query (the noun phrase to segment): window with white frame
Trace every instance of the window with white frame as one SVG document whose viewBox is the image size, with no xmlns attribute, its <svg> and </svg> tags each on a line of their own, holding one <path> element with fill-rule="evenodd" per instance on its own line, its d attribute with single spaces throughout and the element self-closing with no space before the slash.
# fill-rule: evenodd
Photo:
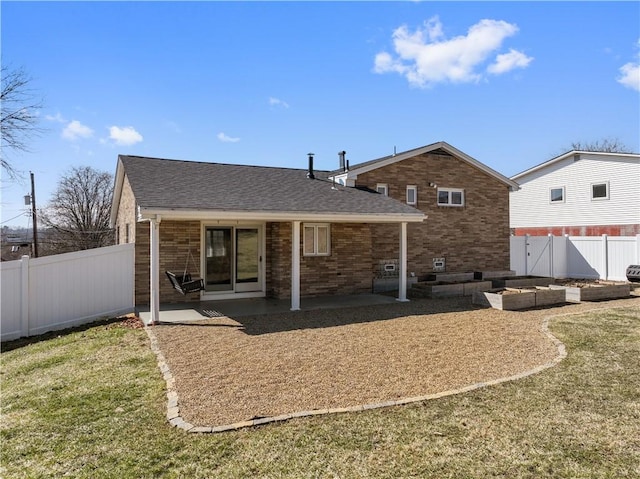
<svg viewBox="0 0 640 479">
<path fill-rule="evenodd" d="M 386 184 L 378 183 L 376 187 L 376 191 L 381 194 L 387 196 L 388 196 L 388 184 Z"/>
<path fill-rule="evenodd" d="M 416 205 L 417 203 L 417 186 L 415 185 L 407 185 L 406 190 L 406 203 L 409 205 Z"/>
<path fill-rule="evenodd" d="M 330 228 L 329 224 L 311 224 L 305 223 L 303 229 L 303 248 L 304 256 L 326 256 L 330 255 Z"/>
<path fill-rule="evenodd" d="M 609 182 L 604 182 L 600 183 L 593 183 L 591 186 L 591 200 L 604 200 L 609 199 Z"/>
<path fill-rule="evenodd" d="M 549 199 L 550 203 L 563 203 L 565 200 L 565 188 L 563 187 L 553 187 L 555 188 L 550 188 L 550 194 Z"/>
<path fill-rule="evenodd" d="M 456 188 L 438 188 L 437 193 L 437 204 L 440 206 L 450 206 L 459 207 L 464 206 L 464 190 Z"/>
</svg>

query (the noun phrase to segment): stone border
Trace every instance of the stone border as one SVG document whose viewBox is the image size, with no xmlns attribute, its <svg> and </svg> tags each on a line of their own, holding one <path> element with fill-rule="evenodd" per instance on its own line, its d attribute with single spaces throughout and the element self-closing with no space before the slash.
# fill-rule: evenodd
<svg viewBox="0 0 640 479">
<path fill-rule="evenodd" d="M 158 360 L 158 366 L 167 384 L 167 420 L 171 425 L 188 433 L 216 433 L 237 430 L 243 428 L 257 426 L 274 422 L 281 422 L 296 418 L 306 417 L 329 414 L 356 412 L 393 406 L 405 405 L 473 391 L 482 388 L 525 378 L 555 366 L 567 356 L 565 345 L 551 333 L 548 327 L 550 320 L 557 317 L 575 315 L 608 308 L 596 308 L 588 310 L 548 316 L 544 318 L 541 327 L 541 332 L 545 334 L 557 348 L 558 354 L 555 358 L 544 364 L 527 371 L 510 376 L 489 381 L 477 383 L 457 389 L 421 396 L 410 397 L 391 401 L 340 408 L 319 409 L 307 411 L 303 411 L 243 421 L 231 424 L 218 426 L 197 426 L 185 421 L 180 415 L 178 396 L 175 386 L 175 379 L 169 368 L 165 358 L 159 347 L 157 339 L 152 330 L 153 326 L 145 326 L 145 330 L 150 338 L 150 345 Z"/>
</svg>

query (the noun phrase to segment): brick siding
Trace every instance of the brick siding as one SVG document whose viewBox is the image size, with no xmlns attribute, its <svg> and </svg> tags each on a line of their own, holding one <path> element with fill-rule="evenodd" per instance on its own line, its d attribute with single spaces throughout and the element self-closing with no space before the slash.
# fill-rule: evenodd
<svg viewBox="0 0 640 479">
<path fill-rule="evenodd" d="M 546 236 L 550 234 L 556 236 L 562 236 L 566 235 L 573 236 L 600 236 L 606 234 L 610 236 L 633 236 L 640 235 L 640 224 L 631 224 L 627 225 L 601 225 L 579 226 L 534 227 L 514 228 L 512 233 L 516 236 L 523 236 L 527 234 L 534 236 Z"/>
<path fill-rule="evenodd" d="M 193 277 L 203 274 L 200 270 L 200 221 L 183 222 L 179 221 L 161 221 L 159 228 L 160 298 L 160 303 L 170 303 L 194 301 L 199 301 L 199 294 L 182 295 L 174 289 L 166 276 L 165 271 L 170 271 L 179 275 L 183 274 L 188 259 L 187 270 Z M 135 242 L 135 299 L 136 305 L 150 305 L 150 226 L 149 222 L 137 223 Z M 189 259 L 190 250 L 193 260 Z"/>
<path fill-rule="evenodd" d="M 300 297 L 306 297 L 329 294 L 349 294 L 371 292 L 373 276 L 371 268 L 371 258 L 372 244 L 368 224 L 352 224 L 332 223 L 331 227 L 331 254 L 327 256 L 303 256 L 301 244 L 300 269 Z M 267 295 L 279 298 L 290 297 L 291 287 L 291 238 L 292 232 L 290 223 L 267 223 Z"/>
<path fill-rule="evenodd" d="M 373 276 L 371 265 L 372 244 L 368 224 L 341 224 L 331 224 L 331 256 L 304 257 L 301 248 L 300 280 L 302 297 L 307 297 L 328 294 L 347 294 L 371 292 Z M 182 275 L 190 250 L 196 264 L 189 259 L 188 270 L 195 276 L 200 267 L 200 221 L 185 222 L 164 220 L 160 224 L 160 303 L 171 303 L 200 300 L 199 294 L 183 295 L 174 290 L 165 275 L 165 269 Z M 266 240 L 265 269 L 266 296 L 280 298 L 291 297 L 291 223 L 267 223 L 265 228 Z M 136 231 L 135 300 L 137 305 L 148 305 L 150 301 L 150 248 L 149 223 L 139 223 Z"/>
<path fill-rule="evenodd" d="M 128 179 L 125 175 L 115 225 L 117 238 L 117 244 L 122 244 L 135 241 L 136 229 L 136 202 Z M 127 224 L 129 229 L 129 237 L 127 242 L 126 234 Z"/>
</svg>

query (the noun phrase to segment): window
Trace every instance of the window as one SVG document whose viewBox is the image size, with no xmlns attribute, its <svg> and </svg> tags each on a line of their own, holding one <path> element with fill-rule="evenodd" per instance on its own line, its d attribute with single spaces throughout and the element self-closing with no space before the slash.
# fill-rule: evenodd
<svg viewBox="0 0 640 479">
<path fill-rule="evenodd" d="M 378 183 L 376 188 L 377 192 L 383 195 L 388 196 L 388 185 L 386 184 L 382 184 Z"/>
<path fill-rule="evenodd" d="M 417 203 L 417 186 L 413 185 L 408 185 L 406 188 L 406 200 L 407 204 L 412 205 L 416 205 Z"/>
<path fill-rule="evenodd" d="M 330 253 L 330 229 L 329 224 L 304 224 L 303 239 L 303 248 L 304 256 L 328 256 Z"/>
<path fill-rule="evenodd" d="M 608 181 L 603 183 L 595 183 L 591 185 L 591 196 L 592 200 L 600 200 L 609 199 L 609 185 Z"/>
<path fill-rule="evenodd" d="M 565 187 L 557 187 L 555 188 L 551 188 L 550 191 L 550 202 L 553 203 L 560 203 L 565 201 L 564 188 Z"/>
<path fill-rule="evenodd" d="M 130 226 L 128 222 L 125 226 L 125 243 L 129 243 L 130 237 Z"/>
<path fill-rule="evenodd" d="M 437 193 L 437 200 L 439 206 L 452 206 L 459 207 L 464 206 L 464 189 L 448 188 L 438 188 Z"/>
</svg>

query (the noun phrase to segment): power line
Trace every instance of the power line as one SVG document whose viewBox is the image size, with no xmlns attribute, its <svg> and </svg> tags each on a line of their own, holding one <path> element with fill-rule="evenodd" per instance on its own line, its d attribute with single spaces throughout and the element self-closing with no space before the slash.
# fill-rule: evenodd
<svg viewBox="0 0 640 479">
<path fill-rule="evenodd" d="M 25 216 L 28 214 L 25 212 L 23 213 L 21 213 L 21 214 L 9 219 L 2 222 L 0 224 L 4 224 L 15 219 L 19 218 L 21 216 Z"/>
</svg>

